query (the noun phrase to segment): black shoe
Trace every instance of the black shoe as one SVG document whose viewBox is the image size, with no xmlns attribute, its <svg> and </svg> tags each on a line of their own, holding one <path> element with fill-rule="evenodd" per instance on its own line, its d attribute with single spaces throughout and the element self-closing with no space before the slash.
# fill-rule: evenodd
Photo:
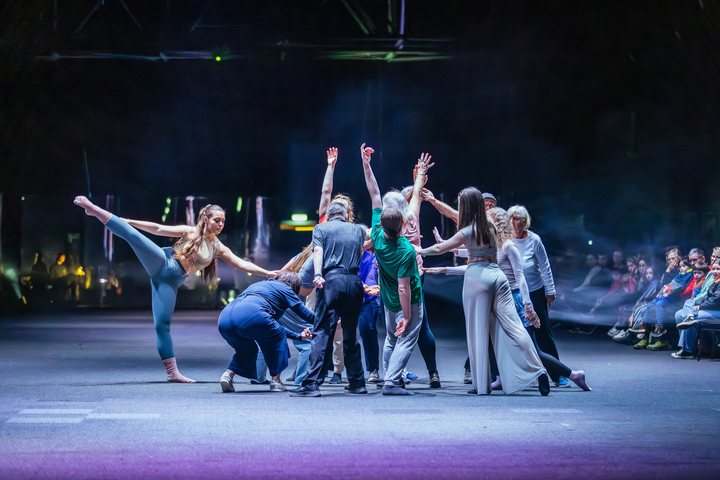
<svg viewBox="0 0 720 480">
<path fill-rule="evenodd" d="M 348 393 L 353 394 L 366 394 L 368 393 L 367 389 L 363 386 L 358 387 L 354 388 L 350 388 L 349 386 L 344 388 Z"/>
<path fill-rule="evenodd" d="M 471 368 L 466 368 L 464 374 L 463 383 L 466 384 L 472 384 Z"/>
<path fill-rule="evenodd" d="M 341 374 L 334 373 L 332 378 L 331 379 L 328 383 L 331 384 L 340 384 L 342 383 L 342 379 Z"/>
<path fill-rule="evenodd" d="M 438 372 L 433 372 L 430 376 L 429 387 L 435 389 L 441 388 L 441 385 Z"/>
<path fill-rule="evenodd" d="M 253 385 L 265 385 L 270 384 L 270 381 L 266 379 L 263 381 L 258 381 L 254 379 L 251 379 L 250 382 Z"/>
<path fill-rule="evenodd" d="M 398 386 L 392 385 L 384 385 L 382 391 L 382 395 L 396 395 L 400 396 L 405 395 L 414 395 L 414 393 L 407 390 Z"/>
<path fill-rule="evenodd" d="M 468 389 L 467 393 L 473 395 L 478 395 L 477 390 L 473 389 L 469 390 Z"/>
<path fill-rule="evenodd" d="M 546 396 L 550 393 L 550 389 L 549 380 L 547 374 L 542 374 L 538 379 L 538 387 L 540 392 L 542 396 Z"/>
<path fill-rule="evenodd" d="M 322 396 L 320 390 L 314 385 L 308 385 L 306 386 L 302 386 L 296 389 L 292 389 L 289 394 L 290 396 L 307 397 L 318 397 Z"/>
</svg>

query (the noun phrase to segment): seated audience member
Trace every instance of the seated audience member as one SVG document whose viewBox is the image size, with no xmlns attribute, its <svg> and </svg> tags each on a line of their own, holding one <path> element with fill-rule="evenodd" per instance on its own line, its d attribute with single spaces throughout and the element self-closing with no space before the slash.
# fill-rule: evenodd
<svg viewBox="0 0 720 480">
<path fill-rule="evenodd" d="M 662 290 L 660 296 L 651 302 L 646 310 L 643 320 L 643 324 L 655 324 L 655 327 L 645 348 L 652 350 L 662 350 L 669 346 L 666 337 L 668 331 L 663 328 L 663 324 L 665 313 L 665 309 L 678 304 L 691 296 L 695 281 L 693 277 L 693 270 L 687 257 L 682 259 L 679 263 L 680 268 L 678 273 L 669 285 L 665 285 Z M 635 346 L 635 348 L 644 348 L 639 346 L 642 341 Z"/>
<path fill-rule="evenodd" d="M 685 303 L 684 307 L 676 313 L 675 317 L 680 335 L 679 345 L 681 349 L 670 356 L 679 359 L 691 358 L 696 354 L 697 348 L 698 324 L 703 320 L 720 319 L 720 259 L 716 259 L 712 266 L 712 270 L 705 276 L 702 287 L 695 289 L 693 299 Z M 697 263 L 695 271 L 705 271 L 708 267 L 704 264 Z"/>
<path fill-rule="evenodd" d="M 572 292 L 578 292 L 589 287 L 593 286 L 593 279 L 602 271 L 602 267 L 598 263 L 594 255 L 587 255 L 585 264 L 589 269 L 589 270 L 584 280 L 580 286 L 574 288 Z"/>
<path fill-rule="evenodd" d="M 623 343 L 630 341 L 634 338 L 632 328 L 641 322 L 648 304 L 655 299 L 660 291 L 660 287 L 655 277 L 653 268 L 648 266 L 645 269 L 644 277 L 647 287 L 640 295 L 632 308 L 632 312 L 629 318 L 623 317 L 608 333 L 614 340 Z"/>
<path fill-rule="evenodd" d="M 613 251 L 612 258 L 612 269 L 621 271 L 623 274 L 628 272 L 626 270 L 626 265 L 624 260 L 624 256 L 622 250 L 616 249 L 618 250 Z"/>
</svg>

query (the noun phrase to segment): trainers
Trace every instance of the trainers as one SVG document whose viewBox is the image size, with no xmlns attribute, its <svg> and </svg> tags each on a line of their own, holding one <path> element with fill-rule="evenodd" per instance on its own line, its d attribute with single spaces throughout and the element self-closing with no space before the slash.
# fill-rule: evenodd
<svg viewBox="0 0 720 480">
<path fill-rule="evenodd" d="M 363 386 L 352 388 L 349 386 L 344 388 L 348 393 L 353 394 L 366 394 L 368 393 L 367 389 Z"/>
<path fill-rule="evenodd" d="M 648 346 L 648 340 L 647 336 L 644 336 L 638 343 L 633 346 L 634 349 L 646 349 Z"/>
<path fill-rule="evenodd" d="M 464 384 L 472 384 L 471 369 L 467 368 L 465 370 L 463 381 Z"/>
<path fill-rule="evenodd" d="M 669 342 L 656 338 L 656 341 L 648 345 L 646 349 L 654 351 L 664 350 L 669 347 Z"/>
<path fill-rule="evenodd" d="M 281 392 L 286 390 L 285 385 L 281 382 L 270 381 L 270 392 Z"/>
<path fill-rule="evenodd" d="M 567 377 L 563 376 L 558 376 L 558 381 L 554 383 L 555 388 L 556 387 L 563 388 L 570 388 L 571 386 L 569 381 Z"/>
<path fill-rule="evenodd" d="M 321 392 L 316 385 L 312 384 L 313 385 L 302 386 L 298 388 L 290 390 L 289 396 L 306 397 L 318 397 L 322 396 Z"/>
<path fill-rule="evenodd" d="M 651 337 L 653 338 L 657 338 L 661 337 L 666 334 L 667 334 L 667 330 L 663 328 L 661 332 L 659 328 L 657 328 L 651 333 Z"/>
<path fill-rule="evenodd" d="M 230 393 L 235 391 L 233 382 L 233 378 L 227 370 L 221 377 L 220 383 L 222 392 L 226 393 Z"/>
<path fill-rule="evenodd" d="M 330 381 L 329 380 L 329 384 L 340 384 L 342 383 L 342 379 L 341 374 L 335 373 L 334 373 Z"/>
<path fill-rule="evenodd" d="M 644 333 L 645 331 L 645 327 L 643 323 L 639 321 L 638 325 L 634 326 L 629 328 L 629 331 L 633 333 Z"/>
<path fill-rule="evenodd" d="M 614 342 L 615 341 L 619 343 L 624 343 L 630 337 L 631 333 L 629 331 L 623 330 L 625 331 L 621 331 L 612 338 Z"/>
<path fill-rule="evenodd" d="M 429 387 L 432 388 L 436 389 L 441 388 L 441 382 L 440 384 L 439 373 L 435 372 L 431 374 L 429 383 Z"/>
<path fill-rule="evenodd" d="M 410 383 L 410 380 L 414 380 L 418 378 L 418 376 L 417 375 L 413 373 L 408 371 L 405 367 L 402 372 L 402 376 L 406 383 Z"/>
<path fill-rule="evenodd" d="M 680 350 L 680 351 L 672 353 L 671 356 L 672 358 L 681 359 L 690 359 L 694 358 L 694 354 L 691 353 L 684 350 Z"/>
<path fill-rule="evenodd" d="M 693 316 L 687 316 L 681 323 L 677 324 L 676 328 L 679 330 L 685 330 L 690 328 L 699 323 L 699 320 Z"/>
<path fill-rule="evenodd" d="M 608 336 L 612 338 L 619 333 L 619 329 L 617 327 L 613 326 L 607 333 Z"/>
<path fill-rule="evenodd" d="M 382 383 L 383 380 L 379 377 L 379 373 L 378 370 L 374 370 L 369 373 L 369 374 L 367 382 L 370 383 Z"/>
</svg>

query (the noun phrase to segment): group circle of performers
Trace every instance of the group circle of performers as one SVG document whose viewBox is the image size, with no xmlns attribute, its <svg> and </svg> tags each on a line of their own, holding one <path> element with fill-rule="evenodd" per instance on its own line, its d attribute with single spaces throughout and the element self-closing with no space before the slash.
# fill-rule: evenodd
<svg viewBox="0 0 720 480">
<path fill-rule="evenodd" d="M 558 387 L 572 383 L 589 392 L 583 371 L 576 371 L 562 363 L 549 326 L 548 307 L 556 297 L 547 254 L 539 236 L 529 230 L 531 219 L 525 207 L 498 208 L 494 196 L 469 186 L 458 193 L 458 210 L 436 199 L 425 186 L 432 156 L 422 153 L 413 170 L 413 186 L 381 195 L 371 164 L 373 149 L 362 145 L 360 150 L 365 181 L 372 205 L 371 226 L 355 224 L 352 198 L 343 194 L 332 196 L 334 172 L 339 154 L 336 148 L 329 149 L 319 211 L 320 221 L 312 231 L 312 242 L 279 271 L 269 271 L 238 257 L 217 239 L 225 224 L 225 210 L 214 204 L 201 209 L 195 226 L 169 226 L 117 217 L 78 195 L 74 202 L 103 223 L 109 231 L 128 242 L 151 279 L 152 307 L 157 347 L 170 382 L 195 383 L 178 371 L 170 330 L 178 289 L 188 276 L 201 271 L 205 282 L 215 280 L 218 257 L 240 271 L 269 278 L 251 285 L 221 311 L 217 330 L 235 352 L 220 381 L 222 392 L 233 392 L 235 375 L 256 381 L 260 364 L 269 369 L 271 392 L 287 391 L 279 376 L 289 366 L 289 337 L 300 353 L 292 379 L 297 387 L 288 391 L 291 396 L 321 397 L 321 386 L 339 356 L 347 369 L 348 394 L 367 394 L 366 382 L 382 389 L 382 395 L 413 395 L 406 387 L 408 361 L 417 344 L 427 367 L 430 388 L 442 388 L 436 360 L 436 343 L 429 324 L 423 296 L 424 274 L 464 275 L 462 295 L 469 355 L 465 367 L 465 383 L 473 385 L 470 394 L 486 395 L 497 389 L 508 395 L 536 385 L 542 397 L 549 394 L 551 381 Z M 457 234 L 444 241 L 435 228 L 436 245 L 423 249 L 421 245 L 419 214 L 424 200 L 457 224 Z M 424 268 L 422 258 L 452 251 L 467 258 L 467 266 Z M 139 231 L 180 239 L 171 247 L 160 248 Z M 386 333 L 381 354 L 377 324 L 384 317 Z M 364 349 L 367 379 L 361 357 Z M 358 329 L 363 348 L 357 340 Z"/>
</svg>

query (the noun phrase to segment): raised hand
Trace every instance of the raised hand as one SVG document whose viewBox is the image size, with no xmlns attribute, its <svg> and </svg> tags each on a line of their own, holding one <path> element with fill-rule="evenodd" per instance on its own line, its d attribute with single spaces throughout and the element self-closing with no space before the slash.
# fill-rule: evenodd
<svg viewBox="0 0 720 480">
<path fill-rule="evenodd" d="M 443 243 L 445 240 L 441 237 L 437 228 L 438 227 L 434 227 L 433 232 L 436 243 Z"/>
<path fill-rule="evenodd" d="M 361 147 L 361 154 L 363 161 L 364 164 L 369 165 L 369 164 L 371 160 L 371 154 L 375 152 L 374 151 L 371 147 L 365 148 L 366 143 L 363 143 Z"/>
<path fill-rule="evenodd" d="M 433 194 L 429 189 L 423 188 L 422 191 L 421 195 L 423 200 L 428 202 L 433 203 L 437 200 L 436 199 Z"/>
<path fill-rule="evenodd" d="M 334 147 L 331 147 L 327 152 L 327 159 L 328 165 L 332 166 L 336 163 L 338 155 L 338 149 Z"/>
<path fill-rule="evenodd" d="M 417 174 L 425 175 L 429 169 L 435 164 L 430 162 L 432 157 L 427 153 L 423 153 L 418 160 L 417 164 L 416 169 Z"/>
</svg>

